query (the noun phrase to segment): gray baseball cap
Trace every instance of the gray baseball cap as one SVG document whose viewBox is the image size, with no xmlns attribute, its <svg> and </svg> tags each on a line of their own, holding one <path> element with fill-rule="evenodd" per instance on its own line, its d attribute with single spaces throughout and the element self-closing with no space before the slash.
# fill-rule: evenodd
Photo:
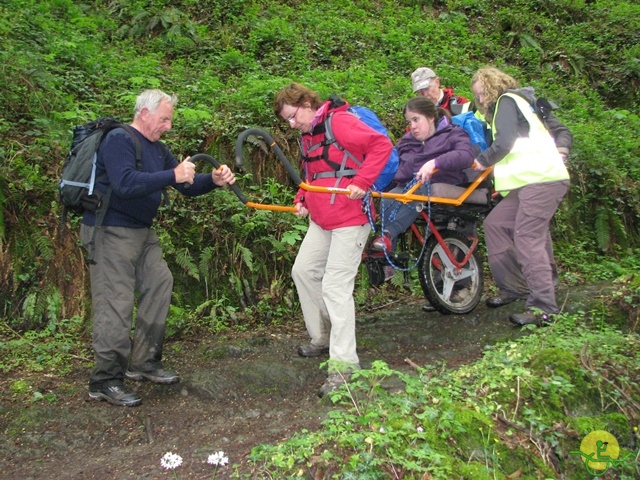
<svg viewBox="0 0 640 480">
<path fill-rule="evenodd" d="M 432 69 L 425 67 L 420 67 L 413 72 L 411 76 L 413 92 L 417 92 L 423 89 L 428 88 L 433 78 L 436 78 L 436 74 Z"/>
</svg>

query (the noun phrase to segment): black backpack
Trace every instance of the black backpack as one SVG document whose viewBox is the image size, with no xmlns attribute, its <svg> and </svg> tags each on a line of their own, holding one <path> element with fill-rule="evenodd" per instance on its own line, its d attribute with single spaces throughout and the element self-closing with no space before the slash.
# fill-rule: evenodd
<svg viewBox="0 0 640 480">
<path fill-rule="evenodd" d="M 131 127 L 111 117 L 102 117 L 92 121 L 74 127 L 71 147 L 63 163 L 62 175 L 59 181 L 59 194 L 62 207 L 60 232 L 65 229 L 68 211 L 81 214 L 84 209 L 96 212 L 95 228 L 91 242 L 91 246 L 95 240 L 96 230 L 101 226 L 107 211 L 112 188 L 110 187 L 104 196 L 93 190 L 96 182 L 97 152 L 102 141 L 110 131 L 116 128 L 122 128 L 129 133 L 136 146 L 136 167 L 141 170 L 141 144 Z M 89 264 L 95 264 L 94 258 L 94 249 L 90 247 L 85 261 Z"/>
<path fill-rule="evenodd" d="M 63 206 L 63 219 L 66 220 L 66 212 L 70 210 L 80 214 L 84 209 L 92 211 L 107 210 L 110 189 L 104 197 L 94 190 L 96 179 L 97 155 L 98 148 L 108 132 L 116 128 L 124 128 L 131 136 L 136 146 L 136 162 L 138 169 L 141 161 L 141 144 L 129 125 L 124 124 L 114 118 L 102 117 L 93 121 L 74 127 L 71 147 L 64 161 L 62 168 L 62 175 L 59 181 L 59 192 L 60 200 Z"/>
<path fill-rule="evenodd" d="M 101 117 L 95 120 L 74 127 L 71 147 L 63 163 L 61 177 L 59 181 L 59 191 L 60 201 L 63 206 L 61 214 L 61 231 L 65 228 L 68 211 L 80 214 L 85 210 L 96 212 L 94 235 L 97 229 L 101 227 L 107 211 L 112 190 L 111 185 L 103 196 L 94 189 L 96 182 L 97 152 L 102 141 L 110 131 L 116 128 L 123 128 L 131 137 L 134 142 L 136 151 L 136 169 L 141 170 L 142 147 L 140 142 L 131 126 L 111 117 Z M 165 144 L 161 143 L 166 169 L 168 166 L 169 152 Z M 165 205 L 169 205 L 169 200 L 166 190 L 163 190 L 163 201 Z M 86 262 L 93 265 L 93 252 L 91 248 Z"/>
</svg>

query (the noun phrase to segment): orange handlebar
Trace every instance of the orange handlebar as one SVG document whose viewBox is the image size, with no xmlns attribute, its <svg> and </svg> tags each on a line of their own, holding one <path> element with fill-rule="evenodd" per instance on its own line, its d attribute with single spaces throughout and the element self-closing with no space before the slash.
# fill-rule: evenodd
<svg viewBox="0 0 640 480">
<path fill-rule="evenodd" d="M 422 185 L 421 181 L 417 183 L 406 192 L 399 193 L 383 192 L 371 192 L 372 197 L 393 199 L 406 204 L 413 201 L 418 201 L 448 204 L 457 206 L 462 204 L 475 189 L 486 179 L 493 169 L 493 167 L 487 167 L 479 176 L 458 198 L 450 198 L 420 195 L 413 193 Z M 315 186 L 302 182 L 299 185 L 300 188 L 307 191 L 316 192 L 338 194 L 350 194 L 350 190 L 343 188 L 325 187 Z"/>
</svg>

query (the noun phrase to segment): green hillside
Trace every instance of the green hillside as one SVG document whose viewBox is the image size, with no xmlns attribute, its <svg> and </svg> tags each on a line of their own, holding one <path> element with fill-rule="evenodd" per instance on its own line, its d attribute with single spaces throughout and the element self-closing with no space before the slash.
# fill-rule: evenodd
<svg viewBox="0 0 640 480">
<path fill-rule="evenodd" d="M 601 258 L 618 265 L 640 245 L 638 193 L 640 138 L 640 5 L 632 1 L 531 0 L 369 1 L 143 1 L 77 2 L 69 0 L 7 0 L 0 7 L 1 60 L 0 105 L 0 248 L 0 296 L 5 314 L 15 328 L 39 328 L 59 319 L 88 316 L 86 274 L 77 237 L 77 218 L 71 217 L 70 229 L 60 230 L 57 180 L 73 126 L 106 114 L 130 121 L 134 98 L 143 88 L 156 87 L 177 94 L 180 100 L 173 129 L 165 139 L 176 155 L 210 154 L 233 165 L 235 140 L 249 126 L 268 130 L 292 161 L 297 160 L 296 134 L 277 121 L 270 109 L 275 92 L 291 80 L 300 81 L 328 96 L 332 92 L 376 110 L 396 138 L 403 132 L 402 104 L 412 96 L 409 75 L 417 66 L 430 66 L 459 93 L 471 97 L 469 80 L 476 68 L 490 64 L 504 69 L 562 107 L 557 114 L 572 130 L 576 143 L 569 162 L 572 178 L 571 192 L 555 219 L 556 247 L 567 281 L 576 282 L 613 271 L 597 267 Z M 194 201 L 178 197 L 160 215 L 157 226 L 177 281 L 172 319 L 195 316 L 214 329 L 290 316 L 296 302 L 288 274 L 305 222 L 286 214 L 247 210 L 233 195 L 217 192 Z M 246 143 L 244 158 L 246 175 L 238 184 L 255 201 L 290 205 L 294 186 L 265 145 Z"/>
<path fill-rule="evenodd" d="M 327 95 L 334 93 L 375 110 L 396 139 L 405 131 L 401 108 L 411 96 L 410 73 L 419 66 L 429 66 L 456 92 L 471 98 L 470 78 L 478 67 L 496 65 L 560 106 L 557 115 L 575 135 L 569 162 L 572 187 L 555 217 L 552 232 L 563 288 L 605 280 L 609 294 L 574 314 L 564 313 L 548 328 L 525 327 L 518 338 L 486 347 L 482 359 L 452 370 L 441 364 L 414 365 L 411 374 L 393 371 L 381 360 L 354 374 L 353 383 L 324 397 L 333 407 L 318 430 L 297 432 L 277 445 L 256 445 L 239 465 L 229 465 L 217 478 L 286 478 L 488 480 L 540 479 L 639 478 L 640 362 L 637 357 L 640 310 L 640 117 L 640 4 L 635 0 L 291 0 L 111 0 L 107 1 L 5 0 L 0 5 L 0 383 L 0 430 L 13 450 L 22 448 L 21 438 L 37 438 L 44 443 L 33 463 L 48 457 L 49 427 L 36 421 L 38 412 L 62 408 L 69 417 L 77 413 L 70 392 L 77 394 L 80 376 L 91 367 L 89 278 L 78 236 L 79 218 L 71 214 L 63 224 L 56 186 L 74 126 L 103 115 L 131 121 L 135 97 L 145 88 L 158 88 L 179 96 L 173 130 L 163 138 L 178 158 L 205 152 L 233 166 L 238 135 L 252 126 L 268 131 L 292 162 L 298 159 L 297 134 L 272 115 L 274 93 L 294 80 Z M 248 209 L 227 189 L 194 199 L 171 194 L 171 205 L 163 207 L 155 225 L 176 282 L 166 331 L 175 353 L 193 348 L 194 343 L 180 340 L 274 329 L 303 324 L 290 270 L 308 221 L 286 213 Z M 253 202 L 291 205 L 295 187 L 267 144 L 251 136 L 243 145 L 243 169 L 236 169 L 239 187 Z M 417 279 L 406 288 L 397 277 L 379 288 L 370 287 L 364 270 L 358 278 L 355 297 L 360 312 L 421 294 Z M 619 459 L 593 473 L 575 448 L 594 430 L 619 440 Z M 163 423 L 167 416 L 187 429 L 190 425 L 158 400 L 157 427 L 161 441 L 181 443 Z M 180 470 L 165 473 L 180 479 L 201 468 L 202 446 Z M 110 462 L 120 462 L 116 448 L 131 450 L 132 457 L 148 445 L 105 444 Z M 106 437 L 117 443 L 116 427 L 102 411 L 94 416 Z M 135 459 L 131 471 L 136 475 L 155 475 Z M 203 356 L 215 375 L 216 351 Z M 64 453 L 82 443 L 63 438 Z M 131 414 L 129 425 L 139 433 L 143 427 Z M 179 397 L 181 408 L 195 397 Z"/>
</svg>

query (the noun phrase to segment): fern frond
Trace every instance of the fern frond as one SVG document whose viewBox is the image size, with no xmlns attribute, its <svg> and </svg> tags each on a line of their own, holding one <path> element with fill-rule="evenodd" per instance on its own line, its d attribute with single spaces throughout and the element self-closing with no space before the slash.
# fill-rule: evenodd
<svg viewBox="0 0 640 480">
<path fill-rule="evenodd" d="M 188 275 L 197 280 L 200 281 L 200 276 L 198 272 L 198 268 L 193 259 L 188 249 L 187 248 L 176 251 L 176 262 L 179 267 L 185 271 Z"/>
<path fill-rule="evenodd" d="M 236 243 L 235 249 L 240 252 L 243 262 L 246 265 L 250 272 L 254 272 L 253 255 L 251 250 L 240 244 Z"/>
<path fill-rule="evenodd" d="M 62 300 L 59 289 L 53 285 L 51 291 L 46 297 L 46 309 L 48 321 L 48 329 L 53 333 L 57 330 L 59 318 L 62 311 Z"/>
<path fill-rule="evenodd" d="M 610 218 L 610 224 L 614 234 L 616 241 L 621 248 L 626 249 L 628 246 L 628 234 L 625 226 L 620 216 L 612 215 Z"/>
<path fill-rule="evenodd" d="M 208 246 L 204 249 L 203 249 L 200 255 L 199 266 L 199 272 L 201 277 L 204 278 L 210 270 L 211 264 L 215 254 L 215 248 L 212 246 Z"/>
<path fill-rule="evenodd" d="M 37 235 L 34 239 L 36 244 L 36 248 L 39 255 L 44 261 L 48 262 L 52 260 L 54 255 L 54 250 L 51 242 L 52 238 L 48 236 L 43 234 L 44 235 Z"/>
</svg>

